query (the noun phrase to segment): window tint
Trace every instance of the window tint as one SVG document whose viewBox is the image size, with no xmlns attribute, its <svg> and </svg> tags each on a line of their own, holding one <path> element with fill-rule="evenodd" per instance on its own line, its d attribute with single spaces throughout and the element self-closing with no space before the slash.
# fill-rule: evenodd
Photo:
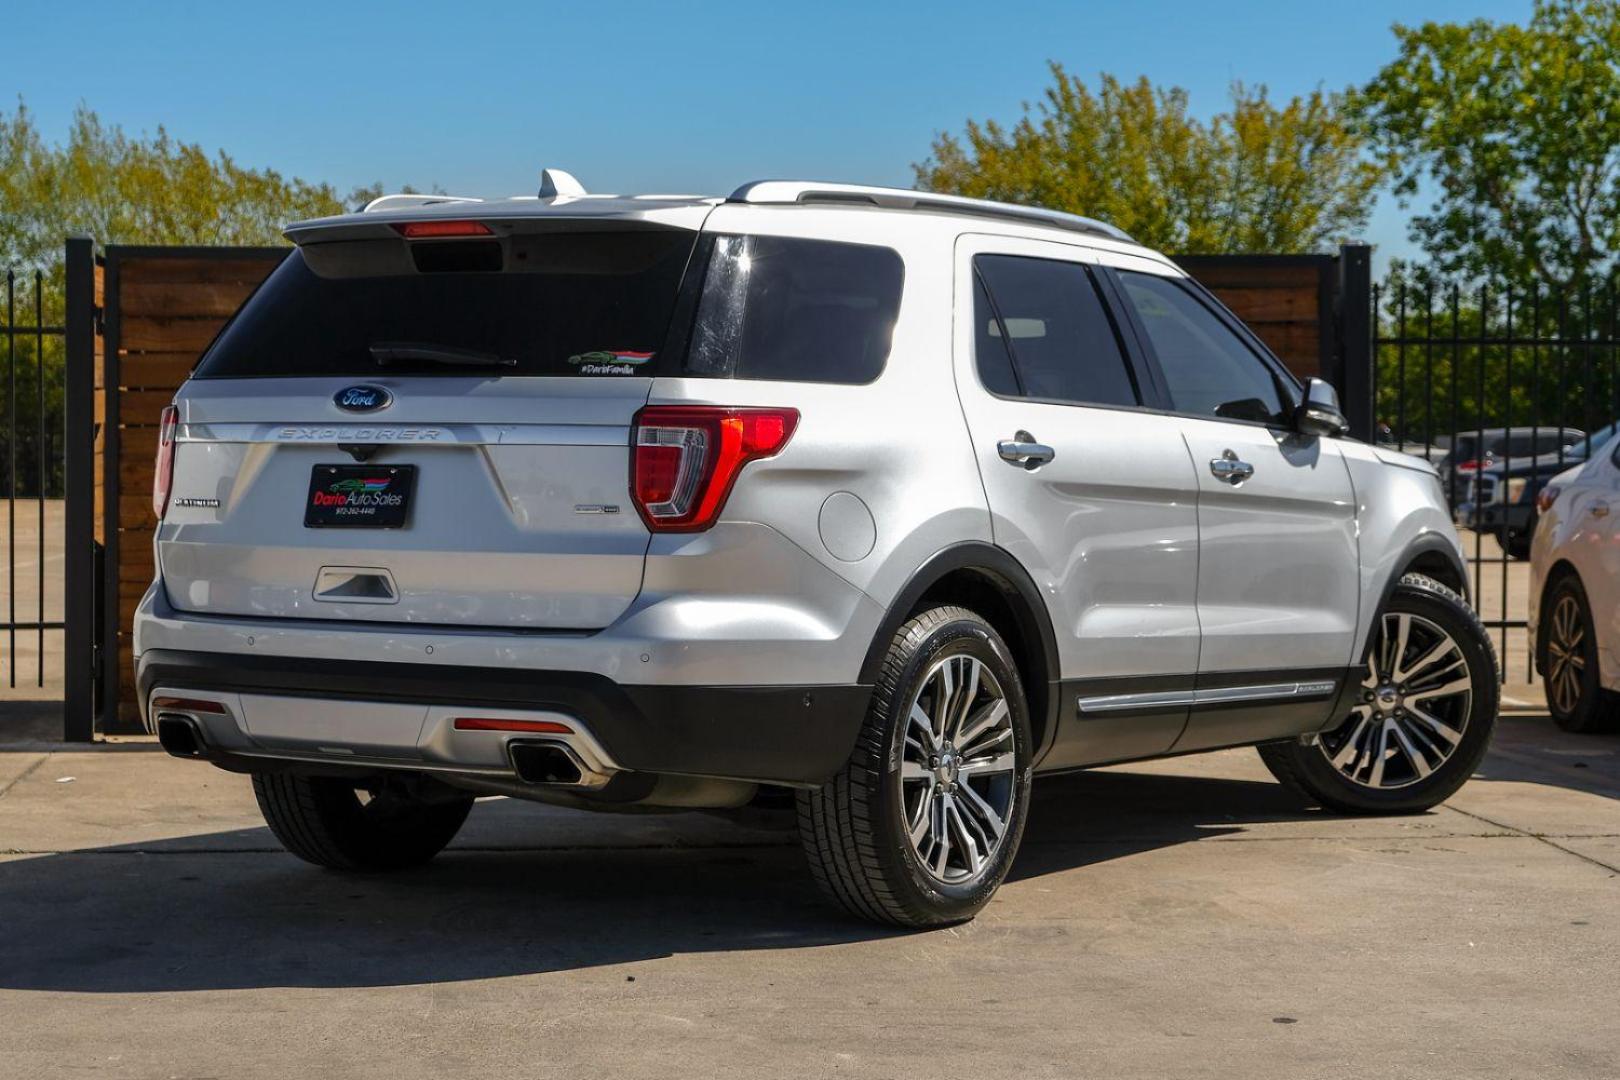
<svg viewBox="0 0 1620 1080">
<path fill-rule="evenodd" d="M 889 352 L 902 289 L 903 265 L 897 252 L 883 247 L 816 240 L 762 236 L 718 236 L 714 240 L 687 361 L 687 375 L 854 384 L 870 382 L 881 373 Z"/>
<path fill-rule="evenodd" d="M 973 259 L 979 286 L 975 308 L 976 355 L 982 381 L 992 392 L 1054 401 L 1129 406 L 1141 403 L 1135 384 L 1111 322 L 1085 266 L 1074 263 L 1016 256 L 984 255 Z M 1002 365 L 1009 351 L 1014 371 L 1015 391 L 1008 391 Z"/>
<path fill-rule="evenodd" d="M 975 295 L 975 355 L 978 372 L 983 385 L 994 394 L 1009 397 L 1019 397 L 1021 393 L 1014 371 L 1007 340 L 999 331 L 999 325 L 981 277 L 976 271 L 974 275 Z"/>
<path fill-rule="evenodd" d="M 503 241 L 357 241 L 320 244 L 292 251 L 221 334 L 198 366 L 198 377 L 437 375 L 617 376 L 647 373 L 663 344 L 695 234 L 685 230 L 632 230 L 520 234 Z M 373 350 L 377 345 L 399 346 L 381 362 Z M 432 357 L 459 353 L 456 364 Z"/>
<path fill-rule="evenodd" d="M 1173 279 L 1133 272 L 1119 274 L 1127 297 L 1143 325 L 1168 386 L 1175 410 L 1230 419 L 1270 423 L 1283 423 L 1289 414 L 1278 380 L 1260 357 L 1186 288 Z"/>
</svg>

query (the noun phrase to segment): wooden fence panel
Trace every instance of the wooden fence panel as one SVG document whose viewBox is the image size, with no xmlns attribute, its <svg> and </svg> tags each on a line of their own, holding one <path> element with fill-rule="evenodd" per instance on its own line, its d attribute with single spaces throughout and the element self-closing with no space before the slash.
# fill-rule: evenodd
<svg viewBox="0 0 1620 1080">
<path fill-rule="evenodd" d="M 97 442 L 97 507 L 116 507 L 117 527 L 111 537 L 102 537 L 107 556 L 103 585 L 107 612 L 114 619 L 101 638 L 104 658 L 102 730 L 128 730 L 138 722 L 130 633 L 133 613 L 153 577 L 152 534 L 156 524 L 150 499 L 160 414 L 220 328 L 285 255 L 287 249 L 108 248 L 106 258 L 110 287 L 104 302 L 107 347 L 115 359 L 106 366 L 113 379 L 111 401 L 98 401 L 97 420 L 117 417 L 111 443 L 103 430 Z M 107 476 L 113 481 L 110 499 L 102 487 Z M 110 444 L 114 461 L 103 452 Z"/>
</svg>

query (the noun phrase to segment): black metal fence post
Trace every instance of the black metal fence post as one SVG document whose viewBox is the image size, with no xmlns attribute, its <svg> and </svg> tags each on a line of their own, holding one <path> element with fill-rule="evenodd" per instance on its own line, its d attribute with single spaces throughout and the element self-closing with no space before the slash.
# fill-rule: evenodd
<svg viewBox="0 0 1620 1080">
<path fill-rule="evenodd" d="M 1375 441 L 1376 414 L 1373 397 L 1374 361 L 1372 322 L 1374 318 L 1371 277 L 1371 247 L 1364 243 L 1349 243 L 1341 246 L 1339 261 L 1339 324 L 1341 359 L 1339 394 L 1352 435 L 1370 443 Z"/>
<path fill-rule="evenodd" d="M 64 740 L 87 743 L 95 738 L 94 703 L 97 574 L 94 532 L 94 400 L 96 315 L 94 243 L 86 237 L 70 237 L 66 242 L 66 308 L 65 339 L 66 357 L 64 470 L 65 474 L 64 645 Z"/>
</svg>

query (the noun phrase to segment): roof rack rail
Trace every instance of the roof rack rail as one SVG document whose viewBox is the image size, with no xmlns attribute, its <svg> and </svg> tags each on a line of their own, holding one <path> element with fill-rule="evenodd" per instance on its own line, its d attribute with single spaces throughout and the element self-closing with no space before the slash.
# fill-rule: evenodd
<svg viewBox="0 0 1620 1080">
<path fill-rule="evenodd" d="M 754 204 L 803 204 L 826 203 L 869 205 L 892 209 L 944 212 L 1017 221 L 1080 232 L 1129 243 L 1137 242 L 1122 230 L 1099 220 L 1049 209 L 906 189 L 836 183 L 783 180 L 762 180 L 744 184 L 733 192 L 727 201 Z"/>
<path fill-rule="evenodd" d="M 401 193 L 384 195 L 370 201 L 361 209 L 362 213 L 384 210 L 391 210 L 447 203 L 480 202 L 484 200 L 474 197 L 456 196 L 441 194 Z"/>
</svg>

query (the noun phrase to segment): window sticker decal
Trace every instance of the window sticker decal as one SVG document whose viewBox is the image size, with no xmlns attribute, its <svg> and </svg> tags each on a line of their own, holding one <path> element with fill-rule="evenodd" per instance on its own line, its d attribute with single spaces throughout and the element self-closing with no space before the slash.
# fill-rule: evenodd
<svg viewBox="0 0 1620 1080">
<path fill-rule="evenodd" d="M 633 374 L 637 368 L 650 362 L 655 354 L 650 351 L 620 350 L 607 349 L 592 351 L 568 357 L 568 363 L 579 367 L 581 374 L 594 375 L 622 375 Z"/>
</svg>

